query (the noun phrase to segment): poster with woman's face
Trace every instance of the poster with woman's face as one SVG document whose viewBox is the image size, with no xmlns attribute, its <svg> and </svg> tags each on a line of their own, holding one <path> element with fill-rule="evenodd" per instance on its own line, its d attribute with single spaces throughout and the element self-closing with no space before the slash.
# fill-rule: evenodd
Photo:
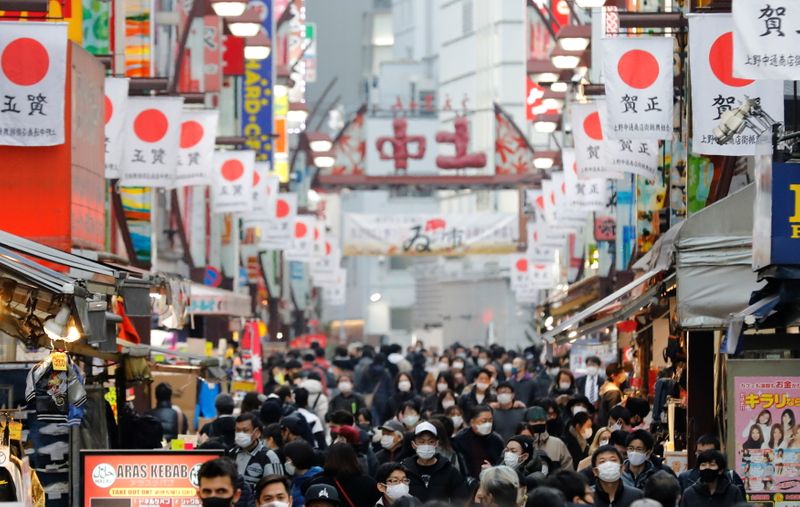
<svg viewBox="0 0 800 507">
<path fill-rule="evenodd" d="M 800 424 L 800 377 L 736 377 L 734 381 L 735 411 L 735 471 L 743 478 L 749 501 L 754 502 L 774 502 L 776 506 L 784 503 L 794 505 L 800 500 Z"/>
</svg>

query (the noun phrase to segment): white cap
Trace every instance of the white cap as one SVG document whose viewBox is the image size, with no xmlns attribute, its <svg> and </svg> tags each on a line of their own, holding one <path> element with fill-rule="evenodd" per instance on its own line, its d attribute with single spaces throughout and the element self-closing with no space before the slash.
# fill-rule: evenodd
<svg viewBox="0 0 800 507">
<path fill-rule="evenodd" d="M 438 436 L 436 428 L 432 423 L 425 421 L 418 423 L 415 429 L 415 435 L 418 435 L 424 432 L 431 432 L 434 436 Z"/>
</svg>

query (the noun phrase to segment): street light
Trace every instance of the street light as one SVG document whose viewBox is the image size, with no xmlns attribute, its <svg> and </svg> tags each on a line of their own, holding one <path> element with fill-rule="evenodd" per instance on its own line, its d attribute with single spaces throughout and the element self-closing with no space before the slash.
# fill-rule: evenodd
<svg viewBox="0 0 800 507">
<path fill-rule="evenodd" d="M 588 9 L 589 8 L 594 8 L 603 7 L 607 1 L 604 0 L 575 0 L 577 5 L 582 8 Z"/>
<path fill-rule="evenodd" d="M 326 152 L 331 150 L 332 146 L 332 142 L 331 138 L 327 134 L 320 132 L 307 132 L 306 136 L 308 140 L 310 149 L 314 152 Z"/>
<path fill-rule="evenodd" d="M 271 53 L 271 42 L 262 28 L 260 28 L 257 34 L 251 37 L 246 37 L 244 52 L 245 59 L 252 60 L 263 60 L 269 57 Z"/>
<path fill-rule="evenodd" d="M 239 37 L 252 37 L 258 34 L 262 27 L 262 24 L 260 18 L 256 12 L 251 9 L 240 16 L 228 18 L 228 27 L 232 35 Z"/>
<path fill-rule="evenodd" d="M 583 51 L 567 51 L 557 47 L 551 53 L 550 59 L 554 67 L 564 70 L 566 69 L 571 70 L 576 68 L 580 64 Z"/>
<path fill-rule="evenodd" d="M 314 165 L 321 169 L 325 169 L 333 167 L 335 163 L 336 159 L 334 154 L 331 150 L 326 152 L 315 152 L 313 155 Z"/>
<path fill-rule="evenodd" d="M 550 169 L 555 165 L 555 163 L 557 156 L 557 152 L 553 151 L 539 151 L 534 153 L 534 168 L 541 169 L 545 170 Z"/>
<path fill-rule="evenodd" d="M 562 115 L 554 114 L 545 114 L 543 115 L 537 115 L 534 121 L 533 126 L 535 131 L 541 133 L 550 133 L 554 132 L 558 129 Z"/>
<path fill-rule="evenodd" d="M 583 51 L 588 47 L 591 40 L 591 25 L 564 25 L 557 34 L 557 43 L 560 48 L 567 51 Z"/>
<path fill-rule="evenodd" d="M 558 82 L 553 82 L 550 86 L 550 91 L 557 93 L 565 93 L 568 91 L 569 87 L 568 83 L 560 81 L 556 81 Z"/>
<path fill-rule="evenodd" d="M 211 4 L 212 8 L 217 16 L 228 18 L 229 17 L 234 17 L 241 16 L 245 11 L 247 7 L 247 0 L 218 0 L 216 1 L 212 0 Z"/>
<path fill-rule="evenodd" d="M 298 124 L 303 124 L 308 116 L 308 109 L 305 103 L 297 102 L 293 102 L 289 104 L 289 109 L 286 116 L 287 121 Z"/>
<path fill-rule="evenodd" d="M 375 303 L 379 302 L 382 298 L 382 297 L 381 293 L 377 292 L 370 294 L 370 302 Z"/>
</svg>

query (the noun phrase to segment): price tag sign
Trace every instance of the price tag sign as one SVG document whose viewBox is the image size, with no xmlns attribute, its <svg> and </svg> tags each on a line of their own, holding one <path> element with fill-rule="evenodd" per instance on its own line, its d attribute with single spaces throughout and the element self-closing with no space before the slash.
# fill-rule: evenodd
<svg viewBox="0 0 800 507">
<path fill-rule="evenodd" d="M 62 352 L 53 352 L 51 355 L 52 362 L 54 371 L 67 371 L 67 357 L 66 353 Z"/>
</svg>

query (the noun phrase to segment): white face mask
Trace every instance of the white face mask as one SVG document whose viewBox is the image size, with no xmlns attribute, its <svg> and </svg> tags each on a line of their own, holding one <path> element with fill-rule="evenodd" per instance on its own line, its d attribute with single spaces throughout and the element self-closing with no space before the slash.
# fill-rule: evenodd
<svg viewBox="0 0 800 507">
<path fill-rule="evenodd" d="M 284 465 L 286 472 L 289 476 L 294 476 L 296 472 L 296 468 L 292 461 L 287 461 Z"/>
<path fill-rule="evenodd" d="M 409 485 L 401 483 L 400 484 L 388 485 L 386 489 L 386 495 L 390 500 L 394 501 L 409 495 Z"/>
<path fill-rule="evenodd" d="M 457 362 L 453 364 L 453 367 L 454 369 L 463 370 L 464 366 L 464 363 L 462 362 Z"/>
<path fill-rule="evenodd" d="M 449 387 L 447 383 L 440 383 L 438 384 L 437 385 L 437 392 L 443 392 L 449 389 Z"/>
<path fill-rule="evenodd" d="M 511 363 L 504 363 L 502 367 L 505 374 L 507 375 L 511 374 L 513 367 Z"/>
<path fill-rule="evenodd" d="M 435 455 L 436 451 L 436 447 L 433 445 L 417 445 L 416 448 L 416 453 L 418 457 L 424 460 L 431 459 Z"/>
<path fill-rule="evenodd" d="M 621 421 L 616 421 L 615 423 L 609 426 L 610 431 L 614 432 L 622 429 L 622 425 Z"/>
<path fill-rule="evenodd" d="M 497 395 L 497 400 L 500 404 L 504 405 L 509 404 L 513 401 L 513 394 L 507 393 L 502 393 Z"/>
<path fill-rule="evenodd" d="M 245 448 L 251 445 L 252 441 L 252 437 L 249 433 L 245 432 L 235 432 L 235 443 L 239 448 Z"/>
<path fill-rule="evenodd" d="M 598 478 L 602 481 L 611 483 L 619 480 L 621 473 L 621 465 L 618 463 L 609 461 L 601 464 L 597 466 L 598 472 Z"/>
<path fill-rule="evenodd" d="M 381 446 L 385 449 L 390 449 L 394 444 L 394 437 L 391 435 L 383 435 L 380 440 Z"/>
<path fill-rule="evenodd" d="M 478 366 L 482 368 L 488 364 L 488 360 L 484 358 L 479 358 L 477 361 Z"/>
<path fill-rule="evenodd" d="M 480 382 L 479 382 L 475 384 L 477 390 L 480 391 L 485 391 L 489 386 L 489 384 Z"/>
<path fill-rule="evenodd" d="M 599 441 L 599 446 L 604 446 L 609 444 L 609 440 L 605 439 Z"/>
<path fill-rule="evenodd" d="M 339 382 L 338 387 L 339 391 L 344 394 L 348 394 L 352 391 L 353 387 L 353 384 L 349 382 Z"/>
<path fill-rule="evenodd" d="M 449 364 L 447 363 L 442 362 L 438 364 L 438 367 L 439 371 L 447 371 L 449 368 Z"/>
<path fill-rule="evenodd" d="M 582 430 L 581 434 L 584 439 L 584 440 L 589 441 L 592 435 L 592 428 L 590 427 L 591 428 L 586 428 Z"/>
<path fill-rule="evenodd" d="M 262 505 L 261 507 L 289 507 L 289 504 L 284 502 L 277 501 L 273 501 Z"/>
<path fill-rule="evenodd" d="M 562 390 L 567 390 L 571 387 L 571 383 L 569 382 L 559 382 L 559 388 Z"/>
<path fill-rule="evenodd" d="M 456 429 L 461 427 L 463 423 L 463 418 L 460 416 L 453 416 L 450 418 L 454 425 Z"/>
<path fill-rule="evenodd" d="M 504 459 L 504 465 L 513 468 L 517 467 L 519 460 L 520 456 L 515 453 L 511 452 L 505 452 L 503 457 Z"/>
<path fill-rule="evenodd" d="M 493 422 L 487 422 L 483 423 L 476 426 L 477 432 L 481 435 L 489 435 L 492 431 Z"/>
<path fill-rule="evenodd" d="M 407 392 L 410 391 L 411 387 L 411 383 L 408 381 L 400 381 L 397 386 L 399 391 L 403 392 Z"/>
<path fill-rule="evenodd" d="M 455 405 L 455 401 L 450 399 L 448 399 L 442 401 L 442 406 L 445 410 Z"/>
<path fill-rule="evenodd" d="M 419 416 L 417 415 L 408 415 L 403 417 L 403 423 L 408 427 L 412 427 L 416 425 L 419 420 Z"/>
<path fill-rule="evenodd" d="M 598 367 L 596 366 L 587 366 L 586 371 L 587 371 L 587 375 L 592 376 L 596 376 L 598 373 Z"/>
<path fill-rule="evenodd" d="M 635 451 L 630 451 L 626 454 L 631 465 L 635 466 L 639 466 L 645 463 L 647 459 L 646 453 Z"/>
</svg>

